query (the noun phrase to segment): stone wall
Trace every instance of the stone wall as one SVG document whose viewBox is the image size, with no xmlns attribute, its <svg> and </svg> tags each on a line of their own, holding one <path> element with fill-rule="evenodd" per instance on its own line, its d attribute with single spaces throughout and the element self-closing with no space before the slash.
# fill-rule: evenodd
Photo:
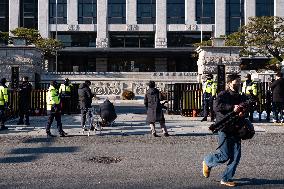
<svg viewBox="0 0 284 189">
<path fill-rule="evenodd" d="M 19 77 L 20 79 L 25 76 L 28 76 L 30 79 L 30 81 L 35 81 L 35 73 L 40 74 L 42 74 L 41 73 L 43 69 L 43 59 L 40 51 L 34 47 L 0 47 L 0 72 L 1 78 L 5 78 L 9 81 L 11 81 L 12 69 L 12 67 L 19 67 Z"/>
</svg>

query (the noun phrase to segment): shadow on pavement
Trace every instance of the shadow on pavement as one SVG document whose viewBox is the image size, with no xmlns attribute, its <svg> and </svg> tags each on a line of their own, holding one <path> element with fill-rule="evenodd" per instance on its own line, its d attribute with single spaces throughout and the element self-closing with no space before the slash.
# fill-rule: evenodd
<svg viewBox="0 0 284 189">
<path fill-rule="evenodd" d="M 273 180 L 258 178 L 260 179 L 256 178 L 240 178 L 242 179 L 238 179 L 234 180 L 238 183 L 238 186 L 248 186 L 265 185 L 283 185 L 284 183 L 284 179 L 277 180 Z"/>
</svg>

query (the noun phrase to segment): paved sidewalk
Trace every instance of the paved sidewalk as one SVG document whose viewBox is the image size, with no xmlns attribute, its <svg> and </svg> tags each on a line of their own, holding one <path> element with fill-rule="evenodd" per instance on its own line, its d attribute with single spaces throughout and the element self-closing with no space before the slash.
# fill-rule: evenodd
<svg viewBox="0 0 284 189">
<path fill-rule="evenodd" d="M 124 113 L 118 114 L 118 117 L 113 127 L 104 127 L 100 135 L 145 135 L 149 134 L 149 126 L 145 124 L 146 115 L 139 112 L 137 113 Z M 201 117 L 183 117 L 179 115 L 169 115 L 165 114 L 166 123 L 170 135 L 181 136 L 207 135 L 212 133 L 208 130 L 208 126 L 213 122 L 200 122 Z M 44 129 L 47 122 L 48 116 L 39 116 L 37 117 L 31 117 L 31 126 L 17 125 L 17 119 L 6 122 L 6 124 L 9 129 L 10 130 L 0 131 L 0 135 L 45 135 L 45 131 Z M 83 134 L 80 125 L 80 115 L 64 115 L 62 118 L 63 127 L 64 131 L 68 133 L 68 135 L 86 135 L 86 132 Z M 280 124 L 268 123 L 263 121 L 254 123 L 255 128 L 256 132 L 261 133 L 284 133 L 284 125 Z M 57 134 L 56 123 L 55 121 L 52 126 L 51 133 Z M 91 132 L 91 135 L 99 135 L 99 133 Z M 157 131 L 160 132 L 159 124 L 157 124 Z"/>
</svg>

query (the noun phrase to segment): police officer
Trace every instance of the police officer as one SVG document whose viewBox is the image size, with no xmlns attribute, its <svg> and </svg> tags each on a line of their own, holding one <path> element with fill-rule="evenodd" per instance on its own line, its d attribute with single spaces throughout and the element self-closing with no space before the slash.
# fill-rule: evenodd
<svg viewBox="0 0 284 189">
<path fill-rule="evenodd" d="M 54 119 L 55 118 L 57 122 L 57 126 L 59 133 L 59 134 L 61 137 L 65 137 L 67 134 L 63 131 L 62 127 L 61 116 L 60 97 L 59 92 L 59 86 L 57 82 L 56 81 L 52 81 L 48 90 L 47 95 L 47 106 L 48 116 L 49 114 L 48 122 L 46 128 L 46 132 L 48 137 L 49 136 L 53 137 L 54 135 L 51 134 L 50 129 L 52 123 Z"/>
<path fill-rule="evenodd" d="M 29 115 L 30 105 L 31 97 L 32 85 L 29 83 L 28 78 L 29 77 L 24 77 L 23 80 L 22 84 L 20 85 L 18 90 L 19 92 L 19 120 L 17 124 L 20 125 L 24 125 L 22 124 L 29 125 L 30 125 L 29 119 Z M 24 121 L 24 115 L 25 117 L 25 124 Z"/>
<path fill-rule="evenodd" d="M 203 121 L 207 121 L 207 117 L 209 114 L 209 110 L 210 108 L 211 121 L 214 121 L 213 103 L 213 101 L 214 97 L 215 98 L 217 90 L 217 86 L 216 82 L 213 81 L 213 76 L 214 75 L 210 74 L 206 76 L 206 81 L 203 85 L 203 110 L 204 116 L 201 122 Z"/>
<path fill-rule="evenodd" d="M 66 78 L 63 84 L 60 85 L 59 91 L 61 98 L 62 115 L 63 114 L 67 112 L 68 115 L 70 115 L 71 103 L 71 91 L 73 86 L 70 82 L 68 78 Z"/>
<path fill-rule="evenodd" d="M 257 86 L 256 82 L 252 81 L 251 76 L 251 74 L 247 74 L 246 77 L 246 81 L 243 82 L 242 87 L 242 93 L 248 97 L 248 98 L 252 98 L 256 99 L 257 97 Z M 252 108 L 251 111 L 249 114 L 249 119 L 252 123 L 253 119 L 253 114 L 254 110 Z"/>
<path fill-rule="evenodd" d="M 2 78 L 0 82 L 0 130 L 2 130 L 9 129 L 4 125 L 5 121 L 5 110 L 8 106 L 8 92 L 7 88 L 8 89 L 6 85 L 5 85 L 7 81 L 6 82 L 6 78 Z"/>
</svg>

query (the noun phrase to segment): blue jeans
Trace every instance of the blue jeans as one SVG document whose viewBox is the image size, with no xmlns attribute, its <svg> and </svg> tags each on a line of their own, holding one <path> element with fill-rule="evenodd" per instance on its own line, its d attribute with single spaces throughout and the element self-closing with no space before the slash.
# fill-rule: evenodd
<svg viewBox="0 0 284 189">
<path fill-rule="evenodd" d="M 233 136 L 227 136 L 226 133 L 222 132 L 219 131 L 218 134 L 219 146 L 217 150 L 215 152 L 208 155 L 204 158 L 206 165 L 210 168 L 217 166 L 224 163 L 228 161 L 227 167 L 222 176 L 222 180 L 225 181 L 230 181 L 233 177 L 235 173 L 237 166 L 239 163 L 241 156 L 241 139 L 237 137 Z"/>
<path fill-rule="evenodd" d="M 84 128 L 85 128 L 86 124 L 86 121 L 88 121 L 89 127 L 90 129 L 92 126 L 92 108 L 87 108 L 85 109 L 81 109 L 81 127 Z"/>
</svg>

